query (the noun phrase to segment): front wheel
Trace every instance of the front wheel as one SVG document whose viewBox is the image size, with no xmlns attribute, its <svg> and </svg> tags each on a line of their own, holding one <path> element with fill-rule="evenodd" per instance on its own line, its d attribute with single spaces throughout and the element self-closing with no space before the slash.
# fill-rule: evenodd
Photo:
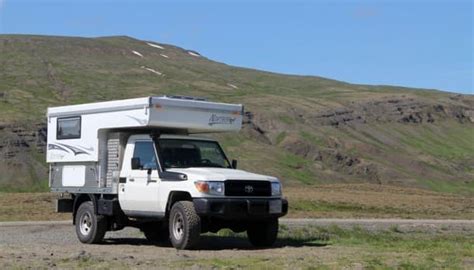
<svg viewBox="0 0 474 270">
<path fill-rule="evenodd" d="M 94 210 L 93 203 L 90 201 L 86 201 L 81 204 L 78 209 L 75 218 L 76 233 L 79 239 L 82 243 L 93 244 L 99 243 L 102 241 L 107 230 L 107 221 L 105 217 L 100 215 L 95 215 Z"/>
<path fill-rule="evenodd" d="M 190 249 L 196 246 L 199 241 L 201 230 L 201 221 L 195 210 L 193 203 L 189 201 L 179 201 L 174 204 L 171 209 L 169 217 L 169 229 L 170 239 L 173 246 L 178 249 Z"/>
<path fill-rule="evenodd" d="M 268 220 L 260 221 L 250 224 L 247 230 L 247 235 L 250 242 L 253 246 L 258 247 L 268 247 L 272 246 L 275 242 L 277 238 L 279 224 L 277 218 Z"/>
</svg>

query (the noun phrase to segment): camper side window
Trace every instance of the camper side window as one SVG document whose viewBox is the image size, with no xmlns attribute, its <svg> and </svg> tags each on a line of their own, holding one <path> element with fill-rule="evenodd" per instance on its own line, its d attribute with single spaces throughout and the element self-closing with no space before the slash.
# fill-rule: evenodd
<svg viewBox="0 0 474 270">
<path fill-rule="evenodd" d="M 139 167 L 143 170 L 147 170 L 150 169 L 154 170 L 158 168 L 156 156 L 153 144 L 152 142 L 138 142 L 140 141 L 136 142 L 135 143 L 133 158 L 138 158 L 140 159 L 140 163 Z"/>
<path fill-rule="evenodd" d="M 81 137 L 81 117 L 69 117 L 67 118 L 58 118 L 57 121 L 57 139 L 76 139 Z"/>
</svg>

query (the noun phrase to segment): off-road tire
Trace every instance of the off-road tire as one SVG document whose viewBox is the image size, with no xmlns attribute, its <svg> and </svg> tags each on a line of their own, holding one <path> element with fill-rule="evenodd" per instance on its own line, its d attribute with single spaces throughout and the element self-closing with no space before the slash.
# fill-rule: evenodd
<svg viewBox="0 0 474 270">
<path fill-rule="evenodd" d="M 259 221 L 250 224 L 247 230 L 247 235 L 250 242 L 253 246 L 258 247 L 268 247 L 272 246 L 275 242 L 277 238 L 279 224 L 277 218 L 272 219 Z"/>
<path fill-rule="evenodd" d="M 95 214 L 93 204 L 91 201 L 86 201 L 81 204 L 78 209 L 75 218 L 75 223 L 76 233 L 78 238 L 82 243 L 91 244 L 96 244 L 102 242 L 103 239 L 107 230 L 107 220 L 105 216 Z"/>
<path fill-rule="evenodd" d="M 199 241 L 200 237 L 201 229 L 201 221 L 195 210 L 193 203 L 189 201 L 179 201 L 174 204 L 171 209 L 169 217 L 169 232 L 171 244 L 177 249 L 191 249 L 197 245 Z"/>
<path fill-rule="evenodd" d="M 158 245 L 164 245 L 168 246 L 170 243 L 169 234 L 169 230 L 167 226 L 166 226 L 161 222 L 152 222 L 154 223 L 149 223 L 144 225 L 141 229 L 145 236 L 148 241 L 153 244 Z"/>
</svg>

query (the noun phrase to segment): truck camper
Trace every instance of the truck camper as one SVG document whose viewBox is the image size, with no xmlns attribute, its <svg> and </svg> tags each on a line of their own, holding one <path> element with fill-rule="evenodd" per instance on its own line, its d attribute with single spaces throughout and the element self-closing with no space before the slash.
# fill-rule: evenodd
<svg viewBox="0 0 474 270">
<path fill-rule="evenodd" d="M 223 228 L 228 228 L 236 232 L 247 232 L 250 243 L 256 247 L 271 246 L 276 240 L 278 229 L 278 218 L 287 214 L 288 202 L 282 196 L 281 184 L 278 178 L 237 170 L 237 160 L 230 161 L 217 141 L 204 137 L 203 133 L 238 132 L 242 127 L 243 105 L 211 102 L 200 98 L 178 96 L 142 97 L 140 98 L 48 108 L 47 160 L 50 169 L 49 184 L 52 192 L 59 193 L 56 206 L 58 212 L 71 212 L 77 235 L 80 241 L 88 244 L 101 242 L 106 232 L 123 229 L 126 225 L 139 228 L 148 240 L 156 244 L 170 242 L 177 249 L 196 249 L 201 233 L 218 231 Z"/>
</svg>

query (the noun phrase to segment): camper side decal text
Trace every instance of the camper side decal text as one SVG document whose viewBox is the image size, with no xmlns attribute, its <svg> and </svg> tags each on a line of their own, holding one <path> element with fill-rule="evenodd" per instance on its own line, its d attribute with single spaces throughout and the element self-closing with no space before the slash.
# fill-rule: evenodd
<svg viewBox="0 0 474 270">
<path fill-rule="evenodd" d="M 213 113 L 209 120 L 209 123 L 208 123 L 210 126 L 222 124 L 228 124 L 230 125 L 234 123 L 236 119 L 235 117 L 223 116 L 219 116 Z"/>
</svg>

